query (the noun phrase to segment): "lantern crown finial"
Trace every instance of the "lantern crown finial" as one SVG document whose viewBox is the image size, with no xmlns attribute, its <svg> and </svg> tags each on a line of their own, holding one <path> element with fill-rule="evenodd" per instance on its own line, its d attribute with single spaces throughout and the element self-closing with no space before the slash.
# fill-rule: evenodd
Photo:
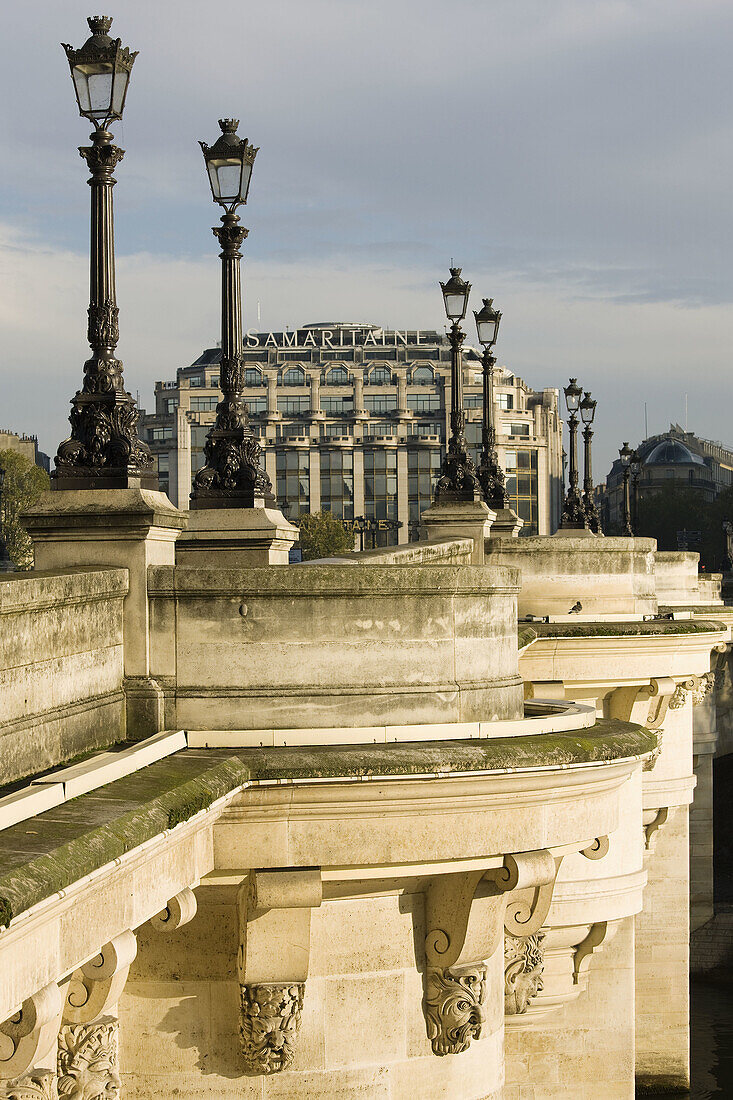
<svg viewBox="0 0 733 1100">
<path fill-rule="evenodd" d="M 108 35 L 110 29 L 113 21 L 112 17 L 100 15 L 90 16 L 86 20 L 93 35 Z"/>
<path fill-rule="evenodd" d="M 232 134 L 236 133 L 239 123 L 239 119 L 229 118 L 217 120 L 223 134 L 229 133 Z"/>
</svg>

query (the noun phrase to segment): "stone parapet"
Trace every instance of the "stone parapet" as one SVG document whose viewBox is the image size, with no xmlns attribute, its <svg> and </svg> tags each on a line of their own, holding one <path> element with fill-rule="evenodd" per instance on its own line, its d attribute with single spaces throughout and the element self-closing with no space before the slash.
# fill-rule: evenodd
<svg viewBox="0 0 733 1100">
<path fill-rule="evenodd" d="M 487 564 L 516 567 L 521 570 L 522 579 L 518 602 L 518 615 L 555 616 L 594 620 L 623 617 L 638 618 L 657 611 L 654 574 L 654 552 L 656 544 L 652 539 L 611 537 L 599 538 L 563 536 L 532 536 L 515 539 L 487 538 L 485 546 Z"/>
<path fill-rule="evenodd" d="M 6 783 L 60 763 L 79 753 L 90 751 L 124 739 L 123 648 L 123 602 L 129 589 L 126 569 L 90 569 L 4 574 L 0 584 L 0 781 Z"/>
<path fill-rule="evenodd" d="M 510 719 L 522 716 L 522 688 L 517 669 L 515 602 L 518 578 L 515 569 L 441 566 L 372 566 L 358 570 L 349 565 L 313 565 L 290 569 L 253 568 L 248 570 L 153 568 L 148 573 L 155 679 L 168 693 L 167 725 L 200 730 L 371 726 Z"/>
</svg>

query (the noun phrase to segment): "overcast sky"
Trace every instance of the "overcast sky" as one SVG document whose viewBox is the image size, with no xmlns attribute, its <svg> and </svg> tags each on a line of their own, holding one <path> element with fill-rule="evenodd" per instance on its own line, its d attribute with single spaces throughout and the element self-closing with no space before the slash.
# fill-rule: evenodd
<svg viewBox="0 0 733 1100">
<path fill-rule="evenodd" d="M 645 401 L 652 434 L 684 420 L 687 393 L 690 429 L 733 446 L 729 329 L 733 320 L 733 110 L 733 4 L 728 0 L 271 0 L 265 3 L 116 0 L 112 33 L 138 51 L 123 122 L 112 129 L 127 155 L 116 171 L 116 235 L 122 359 L 128 388 L 150 409 L 154 381 L 169 378 L 219 338 L 219 262 L 211 227 L 217 218 L 196 139 L 215 140 L 219 116 L 239 117 L 240 131 L 260 147 L 243 221 L 250 229 L 244 266 L 245 327 L 255 326 L 259 299 L 264 330 L 322 320 L 365 320 L 401 328 L 442 326 L 444 318 L 438 280 L 446 277 L 451 255 L 474 285 L 474 307 L 491 295 L 503 312 L 498 359 L 536 388 L 563 385 L 572 374 L 598 398 L 595 473 L 600 481 L 621 441 L 643 439 Z M 81 381 L 86 345 L 89 190 L 77 146 L 87 142 L 88 124 L 79 117 L 61 40 L 80 46 L 87 37 L 88 2 L 27 0 L 2 9 L 0 165 L 0 334 L 3 368 L 1 426 L 36 434 L 49 454 L 67 433 L 68 402 Z"/>
</svg>

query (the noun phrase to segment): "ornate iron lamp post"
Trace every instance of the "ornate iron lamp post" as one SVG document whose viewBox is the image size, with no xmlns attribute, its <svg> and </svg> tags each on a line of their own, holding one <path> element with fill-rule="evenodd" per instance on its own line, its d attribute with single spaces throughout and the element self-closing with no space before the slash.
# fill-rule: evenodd
<svg viewBox="0 0 733 1100">
<path fill-rule="evenodd" d="M 223 396 L 217 407 L 215 422 L 208 434 L 204 449 L 205 465 L 196 473 L 191 499 L 191 509 L 269 506 L 275 503 L 270 479 L 260 465 L 261 449 L 249 425 L 247 405 L 243 398 L 244 386 L 240 271 L 241 247 L 248 234 L 234 210 L 246 203 L 252 170 L 258 149 L 237 134 L 238 119 L 223 119 L 218 122 L 223 133 L 212 146 L 200 142 L 211 186 L 213 200 L 224 208 L 221 224 L 212 230 L 221 245 L 222 275 L 222 307 L 220 385 Z"/>
<path fill-rule="evenodd" d="M 5 469 L 0 465 L 0 572 L 11 572 L 15 570 L 15 565 L 9 555 L 3 535 L 2 524 L 4 518 L 3 499 L 3 493 L 5 477 Z"/>
<path fill-rule="evenodd" d="M 493 299 L 483 299 L 483 308 L 479 311 L 474 311 L 478 338 L 484 349 L 482 360 L 483 378 L 482 452 L 478 472 L 478 477 L 485 502 L 491 509 L 500 510 L 508 508 L 508 495 L 506 490 L 505 475 L 499 463 L 496 447 L 496 434 L 493 383 L 496 360 L 492 350 L 497 339 L 499 326 L 502 314 L 493 308 Z"/>
<path fill-rule="evenodd" d="M 481 489 L 474 464 L 468 452 L 465 436 L 465 417 L 463 402 L 462 347 L 466 335 L 458 323 L 465 317 L 471 286 L 461 278 L 461 268 L 450 267 L 451 278 L 445 283 L 440 282 L 447 316 L 452 323 L 449 336 L 451 348 L 451 433 L 441 476 L 436 486 L 436 504 L 481 501 Z"/>
<path fill-rule="evenodd" d="M 577 379 L 571 378 L 568 386 L 564 388 L 564 393 L 569 417 L 568 422 L 570 446 L 569 455 L 569 485 L 563 508 L 561 520 L 561 530 L 586 530 L 588 526 L 588 521 L 578 488 L 577 430 L 579 421 L 577 415 L 583 390 L 577 383 Z"/>
<path fill-rule="evenodd" d="M 622 447 L 619 452 L 623 470 L 623 521 L 622 533 L 627 536 L 633 536 L 634 532 L 631 522 L 630 497 L 630 465 L 633 453 L 628 442 L 624 442 Z"/>
<path fill-rule="evenodd" d="M 113 136 L 106 128 L 112 120 L 121 118 L 133 63 L 137 55 L 108 36 L 112 18 L 98 16 L 87 19 L 92 35 L 78 51 L 64 43 L 81 116 L 93 122 L 92 145 L 78 149 L 90 169 L 91 209 L 90 297 L 88 312 L 88 339 L 93 355 L 84 365 L 84 384 L 72 401 L 70 438 L 59 444 L 53 476 L 54 489 L 84 489 L 142 487 L 158 489 L 152 454 L 137 436 L 138 411 L 133 397 L 124 390 L 122 363 L 114 356 L 119 336 L 116 297 L 112 190 L 116 182 L 112 174 L 125 152 L 113 144 Z"/>
<path fill-rule="evenodd" d="M 591 455 L 592 425 L 594 419 L 597 402 L 591 397 L 591 393 L 587 390 L 580 403 L 579 408 L 583 425 L 584 455 L 583 506 L 589 528 L 594 534 L 602 534 L 600 518 L 593 497 L 592 459 Z"/>
<path fill-rule="evenodd" d="M 642 462 L 641 457 L 636 449 L 634 450 L 629 465 L 631 477 L 631 497 L 632 501 L 631 512 L 631 521 L 634 534 L 638 532 L 639 522 L 639 514 L 638 510 L 639 502 L 639 484 Z"/>
</svg>

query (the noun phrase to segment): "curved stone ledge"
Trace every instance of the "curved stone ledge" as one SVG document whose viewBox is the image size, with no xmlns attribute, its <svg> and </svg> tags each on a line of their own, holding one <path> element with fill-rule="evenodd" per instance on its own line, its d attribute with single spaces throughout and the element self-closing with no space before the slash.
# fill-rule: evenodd
<svg viewBox="0 0 733 1100">
<path fill-rule="evenodd" d="M 489 739 L 374 745 L 254 748 L 229 753 L 189 749 L 36 817 L 32 837 L 24 821 L 4 831 L 0 867 L 0 925 L 7 925 L 14 917 L 134 848 L 188 820 L 220 798 L 249 785 L 334 781 L 362 783 L 366 780 L 463 776 L 475 773 L 514 773 L 579 768 L 641 758 L 656 748 L 656 735 L 638 725 L 602 718 L 591 731 Z"/>
</svg>

